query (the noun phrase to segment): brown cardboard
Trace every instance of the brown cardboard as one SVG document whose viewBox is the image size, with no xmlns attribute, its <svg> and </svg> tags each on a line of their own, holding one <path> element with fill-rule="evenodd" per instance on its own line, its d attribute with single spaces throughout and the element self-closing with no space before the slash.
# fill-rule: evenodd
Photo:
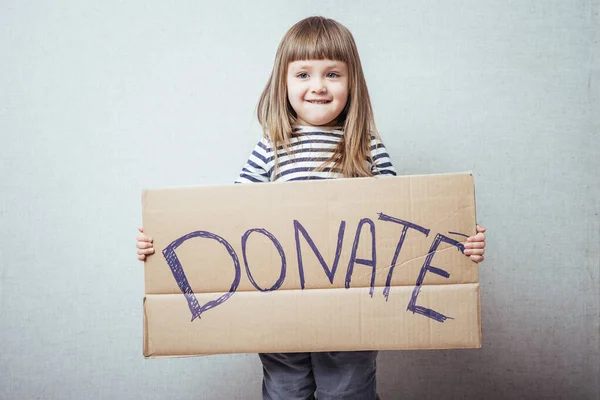
<svg viewBox="0 0 600 400">
<path fill-rule="evenodd" d="M 169 188 L 143 191 L 143 223 L 146 234 L 153 237 L 156 253 L 145 261 L 144 352 L 145 357 L 183 356 L 222 353 L 464 348 L 481 347 L 478 266 L 461 252 L 466 236 L 475 234 L 475 206 L 472 174 L 434 175 L 347 179 L 197 187 Z M 306 238 L 311 239 L 329 270 L 339 252 L 337 267 L 331 281 Z M 404 230 L 405 234 L 396 262 L 392 262 Z M 373 236 L 375 240 L 376 269 L 372 268 Z M 357 228 L 362 219 L 362 227 L 356 243 Z M 356 241 L 355 263 L 350 263 Z M 393 264 L 393 275 L 386 285 Z"/>
</svg>

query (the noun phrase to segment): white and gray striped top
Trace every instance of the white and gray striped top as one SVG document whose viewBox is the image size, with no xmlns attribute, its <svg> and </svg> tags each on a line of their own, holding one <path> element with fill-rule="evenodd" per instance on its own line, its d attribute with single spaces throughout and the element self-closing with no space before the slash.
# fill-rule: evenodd
<svg viewBox="0 0 600 400">
<path fill-rule="evenodd" d="M 329 179 L 342 177 L 340 173 L 333 171 L 329 167 L 317 172 L 314 171 L 331 157 L 343 135 L 343 131 L 338 128 L 327 130 L 322 128 L 306 126 L 302 126 L 294 129 L 294 134 L 289 145 L 290 155 L 280 146 L 278 150 L 279 164 L 277 175 L 273 177 L 274 169 L 274 152 L 269 139 L 263 137 L 255 147 L 235 183 L 247 183 L 277 181 L 288 181 L 318 179 Z M 373 138 L 371 142 L 371 155 L 373 162 L 369 164 L 374 175 L 397 175 L 385 147 L 381 141 Z"/>
</svg>

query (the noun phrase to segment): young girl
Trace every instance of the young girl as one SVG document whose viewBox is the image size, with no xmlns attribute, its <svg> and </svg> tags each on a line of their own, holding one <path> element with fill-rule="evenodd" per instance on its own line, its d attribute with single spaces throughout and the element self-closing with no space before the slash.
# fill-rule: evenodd
<svg viewBox="0 0 600 400">
<path fill-rule="evenodd" d="M 258 106 L 258 118 L 264 130 L 264 137 L 259 141 L 235 183 L 245 183 L 385 175 L 397 175 L 389 156 L 375 129 L 371 104 L 357 49 L 353 37 L 347 28 L 333 20 L 320 17 L 311 17 L 298 22 L 285 34 L 278 48 L 271 76 L 260 98 Z M 294 353 L 260 354 L 264 373 L 262 398 L 272 400 L 301 400 L 314 399 L 315 392 L 320 400 L 342 399 L 373 400 L 378 398 L 376 391 L 376 351 L 354 352 Z M 464 252 L 475 262 L 483 261 L 485 243 L 484 228 L 477 226 L 477 234 L 467 239 Z M 143 229 L 139 228 L 141 234 L 137 237 L 138 259 L 144 260 L 146 256 L 153 254 L 152 239 L 143 234 Z"/>
</svg>

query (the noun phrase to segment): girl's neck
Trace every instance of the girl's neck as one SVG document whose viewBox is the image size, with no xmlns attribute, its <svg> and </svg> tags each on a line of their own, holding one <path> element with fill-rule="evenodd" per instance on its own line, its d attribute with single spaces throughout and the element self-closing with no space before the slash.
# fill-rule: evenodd
<svg viewBox="0 0 600 400">
<path fill-rule="evenodd" d="M 302 132 L 319 131 L 323 131 L 327 132 L 332 131 L 341 131 L 343 127 L 338 125 L 317 126 L 305 125 L 295 125 L 294 128 L 294 132 Z"/>
</svg>

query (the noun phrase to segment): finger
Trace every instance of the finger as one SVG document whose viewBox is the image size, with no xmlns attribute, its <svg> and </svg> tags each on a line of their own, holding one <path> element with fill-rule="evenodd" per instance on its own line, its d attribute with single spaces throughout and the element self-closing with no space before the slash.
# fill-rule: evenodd
<svg viewBox="0 0 600 400">
<path fill-rule="evenodd" d="M 136 240 L 139 242 L 147 242 L 152 243 L 153 241 L 153 239 L 143 234 L 136 236 Z"/>
<path fill-rule="evenodd" d="M 485 251 L 484 249 L 466 249 L 464 252 L 465 255 L 483 255 Z"/>
<path fill-rule="evenodd" d="M 154 253 L 154 249 L 152 248 L 148 248 L 150 249 L 138 249 L 137 252 L 138 255 L 150 255 Z"/>
<path fill-rule="evenodd" d="M 478 233 L 477 235 L 471 236 L 467 239 L 467 242 L 480 242 L 485 241 L 485 234 L 483 233 Z"/>
<path fill-rule="evenodd" d="M 152 243 L 143 241 L 138 241 L 136 245 L 137 248 L 140 249 L 145 249 L 153 247 Z"/>
<path fill-rule="evenodd" d="M 475 235 L 471 236 L 466 240 L 469 241 L 485 241 L 485 234 L 483 233 L 478 233 Z"/>
<path fill-rule="evenodd" d="M 143 227 L 138 227 L 138 231 L 142 233 L 143 233 Z"/>
<path fill-rule="evenodd" d="M 476 229 L 478 233 L 481 232 L 482 232 L 482 233 L 486 231 L 486 228 L 483 227 L 479 225 L 478 226 L 477 224 Z"/>
<path fill-rule="evenodd" d="M 473 261 L 477 263 L 483 262 L 484 258 L 483 256 L 477 256 L 475 255 L 470 257 L 472 261 Z"/>
<path fill-rule="evenodd" d="M 485 242 L 467 242 L 469 243 L 465 243 L 464 247 L 467 249 L 481 249 L 485 248 Z"/>
<path fill-rule="evenodd" d="M 137 255 L 137 259 L 140 261 L 144 261 L 145 259 L 145 255 Z"/>
</svg>

